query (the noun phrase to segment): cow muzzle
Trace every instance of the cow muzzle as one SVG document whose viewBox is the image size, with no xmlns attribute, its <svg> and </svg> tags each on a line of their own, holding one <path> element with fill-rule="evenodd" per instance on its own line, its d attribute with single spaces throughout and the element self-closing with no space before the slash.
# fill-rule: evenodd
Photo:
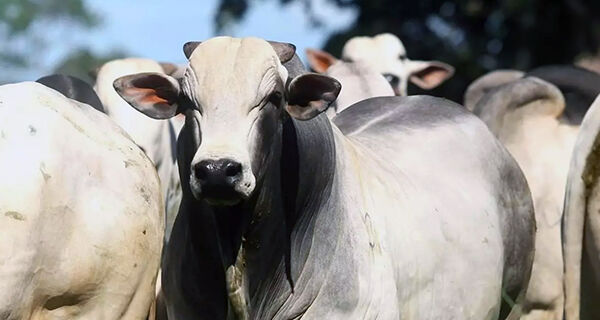
<svg viewBox="0 0 600 320">
<path fill-rule="evenodd" d="M 254 178 L 252 174 L 247 171 L 241 163 L 231 159 L 224 158 L 215 160 L 209 159 L 200 161 L 192 167 L 191 188 L 194 197 L 199 200 L 205 200 L 209 205 L 222 206 L 234 205 L 242 200 L 248 198 L 254 187 Z"/>
</svg>

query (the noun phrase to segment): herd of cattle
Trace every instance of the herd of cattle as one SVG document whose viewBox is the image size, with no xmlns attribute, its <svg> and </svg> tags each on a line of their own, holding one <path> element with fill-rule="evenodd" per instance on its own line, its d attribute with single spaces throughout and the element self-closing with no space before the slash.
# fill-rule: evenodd
<svg viewBox="0 0 600 320">
<path fill-rule="evenodd" d="M 428 90 L 451 78 L 454 68 L 440 61 L 410 61 L 400 40 L 389 33 L 371 37 L 355 37 L 346 43 L 341 59 L 316 49 L 305 52 L 313 73 L 307 71 L 291 44 L 252 38 L 217 37 L 204 42 L 187 42 L 183 48 L 189 64 L 182 66 L 136 58 L 111 61 L 97 69 L 95 87 L 71 76 L 51 75 L 37 81 L 0 85 L 0 319 L 549 319 L 600 319 L 600 188 L 600 74 L 573 66 L 548 66 L 529 71 L 501 70 L 484 75 L 469 86 L 462 106 L 444 99 L 427 96 L 406 96 L 408 81 Z"/>
</svg>

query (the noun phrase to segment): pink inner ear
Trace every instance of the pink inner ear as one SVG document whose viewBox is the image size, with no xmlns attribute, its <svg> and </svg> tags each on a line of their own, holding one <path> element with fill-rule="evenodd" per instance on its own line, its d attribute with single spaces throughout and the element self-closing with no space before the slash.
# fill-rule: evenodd
<svg viewBox="0 0 600 320">
<path fill-rule="evenodd" d="M 149 104 L 157 106 L 169 106 L 169 101 L 161 97 L 157 94 L 156 90 L 148 88 L 137 88 L 133 87 L 135 88 L 130 88 L 126 89 L 126 94 L 132 96 L 136 96 L 138 101 L 143 104 Z"/>
<path fill-rule="evenodd" d="M 432 89 L 440 84 L 450 76 L 450 72 L 443 68 L 435 66 L 430 66 L 413 74 L 410 79 L 411 81 L 420 87 L 426 89 Z"/>
<path fill-rule="evenodd" d="M 312 69 L 317 72 L 322 73 L 326 72 L 328 68 L 338 60 L 330 54 L 326 52 L 318 50 L 310 49 L 306 49 L 307 58 Z"/>
</svg>

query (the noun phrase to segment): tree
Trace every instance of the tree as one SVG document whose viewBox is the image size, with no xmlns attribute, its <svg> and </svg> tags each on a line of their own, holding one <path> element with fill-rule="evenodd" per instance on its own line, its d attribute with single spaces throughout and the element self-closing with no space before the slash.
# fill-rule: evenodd
<svg viewBox="0 0 600 320">
<path fill-rule="evenodd" d="M 81 48 L 74 51 L 57 64 L 54 71 L 56 73 L 65 74 L 77 77 L 91 84 L 95 83 L 95 79 L 89 74 L 92 72 L 98 67 L 109 61 L 126 57 L 125 53 L 117 50 L 104 55 L 99 55 L 95 54 L 86 48 Z"/>
<path fill-rule="evenodd" d="M 600 45 L 600 1 L 590 0 L 432 0 L 326 0 L 340 7 L 353 7 L 359 12 L 356 21 L 347 29 L 330 36 L 324 49 L 338 56 L 345 41 L 356 35 L 373 35 L 384 32 L 391 32 L 399 36 L 406 46 L 410 58 L 417 59 L 437 59 L 454 65 L 457 71 L 454 77 L 431 93 L 461 102 L 463 93 L 470 82 L 487 71 L 502 68 L 512 68 L 527 70 L 541 65 L 565 63 L 572 63 L 579 56 L 595 53 Z M 254 1 L 248 0 L 221 0 L 214 22 L 218 28 L 241 19 Z M 312 0 L 278 0 L 282 5 L 294 1 L 301 1 L 308 9 L 307 18 L 316 19 L 311 7 Z M 408 90 L 412 93 L 424 93 L 414 87 Z"/>
<path fill-rule="evenodd" d="M 43 54 L 43 49 L 48 45 L 35 27 L 58 21 L 77 27 L 90 28 L 96 26 L 99 22 L 99 18 L 86 7 L 83 0 L 0 0 L 0 41 L 3 45 L 0 54 L 0 67 L 3 71 L 0 79 L 0 83 L 14 80 L 13 74 L 32 66 L 37 54 Z"/>
</svg>

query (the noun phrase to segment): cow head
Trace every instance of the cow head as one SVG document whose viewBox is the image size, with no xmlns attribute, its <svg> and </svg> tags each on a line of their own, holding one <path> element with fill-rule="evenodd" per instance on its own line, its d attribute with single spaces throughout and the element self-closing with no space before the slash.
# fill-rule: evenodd
<svg viewBox="0 0 600 320">
<path fill-rule="evenodd" d="M 407 58 L 405 49 L 401 41 L 396 36 L 386 33 L 371 37 L 356 37 L 349 40 L 344 46 L 342 56 L 343 60 L 355 62 L 362 62 L 369 65 L 376 70 L 383 74 L 395 90 L 396 95 L 406 95 L 407 84 L 409 80 L 414 84 L 424 89 L 431 89 L 437 86 L 453 75 L 454 71 L 453 67 L 442 62 L 436 61 L 421 61 L 411 60 Z"/>
<path fill-rule="evenodd" d="M 179 82 L 167 75 L 156 73 L 145 73 L 126 76 L 115 80 L 114 87 L 121 96 L 139 111 L 155 119 L 167 119 L 179 113 L 185 114 L 186 121 L 182 134 L 184 138 L 194 143 L 185 146 L 187 159 L 181 159 L 189 169 L 187 173 L 181 172 L 183 181 L 188 181 L 184 174 L 189 175 L 189 186 L 194 198 L 206 200 L 210 205 L 232 205 L 250 197 L 259 181 L 269 167 L 269 162 L 280 149 L 282 119 L 288 115 L 301 120 L 308 120 L 323 112 L 336 98 L 340 90 L 340 84 L 330 77 L 316 74 L 304 74 L 288 81 L 287 71 L 282 64 L 293 57 L 296 48 L 290 44 L 264 41 L 256 38 L 243 38 L 217 37 L 204 42 L 190 42 L 183 47 L 189 62 L 185 75 Z"/>
</svg>

